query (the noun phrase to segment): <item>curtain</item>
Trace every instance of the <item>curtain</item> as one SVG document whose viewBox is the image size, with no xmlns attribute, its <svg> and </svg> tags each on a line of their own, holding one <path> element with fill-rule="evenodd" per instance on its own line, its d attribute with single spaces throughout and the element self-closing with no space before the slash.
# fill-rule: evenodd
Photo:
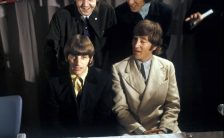
<svg viewBox="0 0 224 138">
<path fill-rule="evenodd" d="M 48 28 L 49 23 L 53 14 L 60 8 L 74 2 L 73 0 L 18 0 L 14 3 L 4 3 L 0 4 L 0 96 L 5 95 L 13 95 L 18 94 L 22 96 L 23 100 L 23 117 L 22 121 L 21 132 L 25 132 L 29 136 L 41 137 L 41 132 L 39 131 L 41 126 L 40 122 L 39 109 L 40 104 L 41 100 L 41 96 L 44 91 L 44 87 L 41 87 L 43 73 L 42 75 L 44 57 L 43 56 L 43 51 L 45 43 L 45 38 L 47 34 Z"/>
<path fill-rule="evenodd" d="M 20 0 L 16 2 L 9 4 L 0 4 L 0 11 L 1 45 L 2 48 L 1 53 L 1 58 L 1 62 L 3 62 L 1 65 L 11 72 L 15 74 L 29 82 L 35 82 L 40 72 L 41 63 L 40 62 L 42 58 L 42 55 L 38 53 L 42 50 L 44 43 L 44 38 L 47 32 L 48 24 L 54 12 L 59 8 L 63 6 L 67 5 L 73 1 L 69 0 L 47 0 L 49 1 L 43 0 L 36 1 L 34 0 Z"/>
</svg>

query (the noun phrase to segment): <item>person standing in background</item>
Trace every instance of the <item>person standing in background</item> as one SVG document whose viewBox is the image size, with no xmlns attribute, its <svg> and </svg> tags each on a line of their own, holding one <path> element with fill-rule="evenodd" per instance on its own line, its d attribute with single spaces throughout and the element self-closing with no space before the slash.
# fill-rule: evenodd
<svg viewBox="0 0 224 138">
<path fill-rule="evenodd" d="M 60 73 L 66 73 L 63 71 L 67 69 L 66 65 L 65 58 L 63 54 L 63 50 L 66 43 L 73 35 L 78 34 L 83 34 L 89 36 L 95 48 L 95 58 L 94 56 L 95 61 L 94 66 L 101 68 L 106 68 L 108 63 L 108 50 L 106 46 L 106 40 L 109 33 L 109 29 L 116 23 L 116 18 L 115 13 L 113 7 L 104 1 L 96 0 L 75 0 L 75 4 L 69 5 L 61 9 L 54 14 L 52 19 L 50 23 L 49 32 L 47 36 L 47 43 L 45 49 L 46 63 L 46 67 L 51 76 Z"/>
<path fill-rule="evenodd" d="M 114 63 L 130 55 L 131 53 L 130 46 L 132 38 L 132 32 L 135 25 L 140 21 L 144 19 L 148 19 L 159 23 L 161 26 L 164 32 L 163 39 L 164 42 L 161 48 L 159 56 L 164 57 L 166 57 L 166 49 L 168 49 L 170 40 L 170 32 L 169 28 L 171 23 L 172 15 L 172 9 L 167 5 L 157 0 L 128 0 L 122 4 L 117 6 L 115 9 L 116 14 L 117 18 L 117 25 L 114 30 L 113 29 L 114 34 L 112 37 L 112 43 L 110 47 L 111 53 L 110 58 L 112 63 Z"/>
<path fill-rule="evenodd" d="M 223 130 L 223 117 L 217 113 L 217 107 L 219 104 L 224 102 L 223 95 L 223 77 L 219 74 L 223 74 L 223 52 L 222 48 L 224 43 L 223 38 L 223 0 L 215 0 L 217 1 L 209 0 L 189 0 L 190 5 L 186 14 L 186 18 L 188 21 L 189 17 L 199 17 L 208 10 L 212 9 L 213 13 L 202 20 L 200 20 L 198 24 L 192 28 L 188 25 L 189 21 L 184 24 L 184 28 L 183 51 L 183 56 L 184 70 L 182 78 L 184 81 L 183 86 L 183 90 L 180 96 L 184 97 L 182 106 L 183 108 L 182 112 L 183 116 L 181 120 L 183 127 L 182 127 L 185 131 L 189 131 L 189 125 L 190 127 L 190 131 L 212 131 Z M 198 14 L 191 14 L 196 13 Z"/>
</svg>

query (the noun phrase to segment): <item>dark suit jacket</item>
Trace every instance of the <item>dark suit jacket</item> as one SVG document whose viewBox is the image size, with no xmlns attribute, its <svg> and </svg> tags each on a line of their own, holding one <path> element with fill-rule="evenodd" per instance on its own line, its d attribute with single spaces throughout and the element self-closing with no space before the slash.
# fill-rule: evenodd
<svg viewBox="0 0 224 138">
<path fill-rule="evenodd" d="M 66 43 L 73 35 L 78 34 L 83 34 L 84 23 L 78 10 L 76 5 L 72 4 L 56 12 L 51 21 L 49 28 L 49 32 L 47 36 L 47 43 L 45 48 L 45 52 L 47 63 L 46 61 L 47 68 L 49 72 L 54 73 L 66 66 L 63 50 Z M 103 1 L 98 1 L 95 9 L 89 18 L 90 29 L 92 34 L 91 39 L 95 48 L 95 55 L 94 59 L 95 61 L 94 66 L 101 68 L 106 68 L 108 61 L 108 51 L 105 45 L 108 32 L 109 34 L 109 30 L 116 22 L 116 18 L 114 10 L 112 6 Z"/>
<path fill-rule="evenodd" d="M 54 77 L 49 80 L 49 87 L 48 94 L 46 102 L 47 102 L 48 108 L 47 112 L 48 114 L 47 118 L 49 131 L 52 131 L 50 135 L 76 136 L 94 136 L 109 135 L 109 131 L 112 131 L 112 127 L 114 123 L 112 112 L 112 104 L 111 77 L 100 69 L 90 68 L 85 81 L 81 94 L 76 98 L 75 93 L 74 95 L 74 90 L 70 76 L 67 77 L 63 76 Z"/>
<path fill-rule="evenodd" d="M 134 12 L 131 11 L 127 2 L 125 2 L 117 7 L 115 10 L 117 18 L 117 24 L 113 32 L 112 41 L 111 40 L 112 45 L 110 46 L 112 53 L 110 56 L 111 62 L 114 63 L 123 59 L 131 55 L 131 50 L 132 50 L 131 46 L 131 42 L 133 35 L 133 31 L 134 27 L 139 21 L 143 20 L 142 16 L 137 12 L 138 13 Z M 170 40 L 170 36 L 169 29 L 172 17 L 172 9 L 163 3 L 154 1 L 151 1 L 151 5 L 150 6 L 149 11 L 145 19 L 147 19 L 160 23 L 164 33 L 163 40 L 164 41 L 162 46 L 166 49 L 168 48 Z"/>
</svg>

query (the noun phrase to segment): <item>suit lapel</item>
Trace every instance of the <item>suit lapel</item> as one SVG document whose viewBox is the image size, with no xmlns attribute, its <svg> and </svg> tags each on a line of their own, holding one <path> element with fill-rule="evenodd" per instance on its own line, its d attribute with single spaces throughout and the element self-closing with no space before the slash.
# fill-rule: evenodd
<svg viewBox="0 0 224 138">
<path fill-rule="evenodd" d="M 89 101 L 89 99 L 98 99 L 93 97 L 95 97 L 98 96 L 97 91 L 97 84 L 95 79 L 95 75 L 92 69 L 90 68 L 89 67 L 89 71 L 86 77 L 85 83 L 82 90 L 82 98 L 80 104 L 80 105 L 82 109 L 88 108 L 89 104 L 93 104 L 93 101 Z"/>
<path fill-rule="evenodd" d="M 98 16 L 97 10 L 94 10 L 90 17 L 89 18 L 89 23 L 92 28 L 97 36 L 100 37 L 101 37 L 101 33 L 99 28 L 101 28 L 99 26 L 100 22 L 99 24 L 100 19 L 99 21 Z"/>
<path fill-rule="evenodd" d="M 96 8 L 90 16 L 89 19 L 89 24 L 93 30 L 95 34 L 99 37 L 101 36 L 99 26 L 100 19 L 99 21 L 98 16 L 98 7 L 96 7 Z M 79 27 L 80 25 L 79 29 L 79 33 L 82 33 L 82 25 L 79 24 L 84 24 L 84 23 L 81 18 L 82 15 L 78 12 L 78 10 L 76 6 L 73 6 L 73 9 L 70 11 L 74 18 L 76 23 L 78 24 Z M 76 26 L 74 25 L 73 27 L 75 28 L 72 30 L 76 30 Z"/>
<path fill-rule="evenodd" d="M 152 1 L 150 5 L 150 6 L 147 16 L 148 19 L 153 19 L 156 20 L 154 18 L 160 16 L 158 11 L 156 10 L 158 9 L 155 2 Z M 155 16 L 156 17 L 154 17 L 154 16 Z"/>
<path fill-rule="evenodd" d="M 155 56 L 153 56 L 152 61 L 150 72 L 148 80 L 146 84 L 146 89 L 145 89 L 142 101 L 142 104 L 141 105 L 147 104 L 148 102 L 152 96 L 153 95 L 157 92 L 158 88 L 161 84 L 162 83 L 164 82 L 166 75 L 165 77 L 166 72 L 165 72 L 166 70 L 164 66 L 157 60 Z"/>
<path fill-rule="evenodd" d="M 62 94 L 68 93 L 69 96 L 72 96 L 72 99 L 77 103 L 76 97 L 73 84 L 72 85 L 72 81 L 70 75 L 63 75 L 61 76 L 60 77 L 60 85 L 58 86 L 61 86 L 57 89 L 62 89 L 59 91 L 64 91 L 64 93 Z"/>
<path fill-rule="evenodd" d="M 72 26 L 71 31 L 74 32 L 70 35 L 72 36 L 78 33 L 82 34 L 83 32 L 84 21 L 83 21 L 81 17 L 83 16 L 78 12 L 77 6 L 76 8 L 75 4 L 72 8 L 71 10 L 70 8 L 70 12 L 73 18 Z"/>
<path fill-rule="evenodd" d="M 126 68 L 125 71 L 124 77 L 127 83 L 140 94 L 144 92 L 145 86 L 146 86 L 143 78 L 142 78 L 141 74 L 138 69 L 136 64 L 133 58 L 132 57 L 129 59 L 129 63 L 128 63 Z"/>
</svg>

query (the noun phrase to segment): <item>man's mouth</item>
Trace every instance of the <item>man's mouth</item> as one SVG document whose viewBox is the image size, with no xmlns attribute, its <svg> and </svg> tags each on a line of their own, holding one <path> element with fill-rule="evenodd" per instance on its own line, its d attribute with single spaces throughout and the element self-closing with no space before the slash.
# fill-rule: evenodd
<svg viewBox="0 0 224 138">
<path fill-rule="evenodd" d="M 71 68 L 73 69 L 71 70 L 77 71 L 81 70 L 81 67 L 76 66 Z"/>
<path fill-rule="evenodd" d="M 134 53 L 140 53 L 142 51 L 140 50 L 133 50 Z"/>
<path fill-rule="evenodd" d="M 84 12 L 88 12 L 90 8 L 91 7 L 83 7 L 81 8 Z"/>
</svg>

